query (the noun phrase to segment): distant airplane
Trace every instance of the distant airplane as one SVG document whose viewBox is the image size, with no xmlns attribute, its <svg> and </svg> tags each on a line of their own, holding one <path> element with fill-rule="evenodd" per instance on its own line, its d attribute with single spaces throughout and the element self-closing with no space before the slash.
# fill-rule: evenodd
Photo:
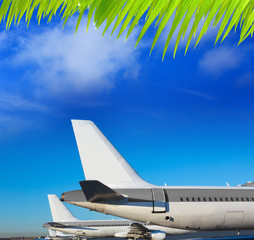
<svg viewBox="0 0 254 240">
<path fill-rule="evenodd" d="M 98 238 L 115 237 L 133 239 L 141 238 L 145 239 L 158 240 L 163 240 L 167 235 L 184 234 L 192 233 L 194 231 L 169 228 L 160 226 L 156 226 L 151 224 L 144 224 L 127 220 L 94 220 L 96 221 L 79 220 L 72 215 L 72 214 L 66 207 L 57 197 L 56 195 L 48 195 L 48 198 L 50 206 L 53 222 L 48 222 L 42 226 L 49 229 L 49 239 L 70 239 L 93 238 Z"/>
<path fill-rule="evenodd" d="M 102 213 L 109 214 L 142 222 L 149 222 L 158 225 L 180 229 L 203 230 L 249 230 L 254 229 L 254 184 L 250 183 L 240 186 L 233 187 L 229 186 L 223 187 L 158 186 L 150 184 L 141 178 L 100 131 L 92 121 L 72 120 L 73 127 L 86 180 L 80 182 L 82 190 L 67 192 L 62 194 L 61 200 L 71 204 L 87 208 Z M 170 177 L 170 168 L 167 176 Z M 158 159 L 154 159 L 158 165 Z M 156 171 L 154 168 L 150 171 Z"/>
</svg>

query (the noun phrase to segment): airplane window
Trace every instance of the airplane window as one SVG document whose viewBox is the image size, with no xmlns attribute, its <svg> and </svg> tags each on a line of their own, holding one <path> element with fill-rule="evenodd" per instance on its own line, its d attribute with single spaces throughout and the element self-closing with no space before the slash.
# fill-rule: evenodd
<svg viewBox="0 0 254 240">
<path fill-rule="evenodd" d="M 254 201 L 254 198 L 252 196 L 252 201 Z"/>
<path fill-rule="evenodd" d="M 200 201 L 200 198 L 198 196 L 198 201 Z"/>
<path fill-rule="evenodd" d="M 241 198 L 242 201 L 244 201 L 244 198 Z"/>
<path fill-rule="evenodd" d="M 204 196 L 203 200 L 206 201 L 206 198 Z"/>
<path fill-rule="evenodd" d="M 186 198 L 186 201 L 189 201 L 189 198 Z"/>
<path fill-rule="evenodd" d="M 183 201 L 183 198 L 181 196 L 180 200 Z"/>
<path fill-rule="evenodd" d="M 236 197 L 236 201 L 239 201 L 238 197 Z"/>
<path fill-rule="evenodd" d="M 231 201 L 234 201 L 232 197 L 231 196 Z"/>
<path fill-rule="evenodd" d="M 195 198 L 193 196 L 192 201 L 195 201 Z"/>
<path fill-rule="evenodd" d="M 225 198 L 226 201 L 228 201 L 228 198 Z"/>
<path fill-rule="evenodd" d="M 249 200 L 248 196 L 247 198 L 246 198 L 248 202 Z"/>
<path fill-rule="evenodd" d="M 220 197 L 220 201 L 223 201 L 222 197 L 221 199 Z"/>
<path fill-rule="evenodd" d="M 217 201 L 217 198 L 215 196 L 214 200 Z"/>
<path fill-rule="evenodd" d="M 209 201 L 212 201 L 211 197 L 209 197 Z"/>
</svg>

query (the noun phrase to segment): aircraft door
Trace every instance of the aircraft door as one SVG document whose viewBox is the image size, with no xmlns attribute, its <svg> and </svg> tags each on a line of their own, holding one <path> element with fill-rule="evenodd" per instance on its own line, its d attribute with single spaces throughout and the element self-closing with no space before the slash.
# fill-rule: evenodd
<svg viewBox="0 0 254 240">
<path fill-rule="evenodd" d="M 153 213 L 162 213 L 166 212 L 166 201 L 164 189 L 160 188 L 154 188 L 153 190 L 152 188 L 153 204 Z"/>
</svg>

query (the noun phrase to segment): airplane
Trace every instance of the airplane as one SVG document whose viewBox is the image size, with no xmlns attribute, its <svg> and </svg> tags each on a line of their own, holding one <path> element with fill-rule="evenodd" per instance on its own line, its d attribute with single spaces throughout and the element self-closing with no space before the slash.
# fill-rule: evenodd
<svg viewBox="0 0 254 240">
<path fill-rule="evenodd" d="M 84 220 L 80 220 L 73 216 L 71 212 L 67 208 L 58 198 L 56 195 L 48 195 L 48 198 L 50 206 L 53 222 L 44 223 L 43 227 L 49 229 L 49 235 L 48 239 L 74 239 L 99 238 L 116 237 L 120 238 L 135 239 L 140 238 L 144 239 L 157 240 L 163 240 L 168 235 L 186 234 L 193 233 L 194 231 L 170 228 L 159 226 L 153 225 L 148 223 L 142 224 L 144 223 L 135 222 L 128 220 L 96 220 L 90 221 Z"/>
<path fill-rule="evenodd" d="M 99 212 L 142 222 L 147 222 L 162 226 L 190 230 L 212 231 L 217 230 L 254 230 L 254 183 L 250 182 L 240 186 L 213 187 L 193 186 L 158 186 L 150 184 L 141 178 L 96 126 L 93 122 L 82 120 L 72 120 L 72 123 L 83 168 L 86 180 L 80 182 L 81 190 L 66 192 L 62 194 L 61 200 L 65 202 Z"/>
</svg>

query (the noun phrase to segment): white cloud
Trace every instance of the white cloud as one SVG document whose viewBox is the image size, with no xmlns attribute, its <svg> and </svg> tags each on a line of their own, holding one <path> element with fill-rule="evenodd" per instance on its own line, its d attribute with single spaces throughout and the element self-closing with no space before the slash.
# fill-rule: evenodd
<svg viewBox="0 0 254 240">
<path fill-rule="evenodd" d="M 216 97 L 211 96 L 207 94 L 197 91 L 188 89 L 184 89 L 178 88 L 176 89 L 178 90 L 185 93 L 196 96 L 209 100 L 216 100 Z"/>
<path fill-rule="evenodd" d="M 43 30 L 40 34 L 32 34 L 20 39 L 20 49 L 13 61 L 18 65 L 31 65 L 29 72 L 27 72 L 25 77 L 37 83 L 37 91 L 44 95 L 46 90 L 56 97 L 58 95 L 63 96 L 69 92 L 76 93 L 83 93 L 90 94 L 113 88 L 116 80 L 122 80 L 115 77 L 119 76 L 125 78 L 138 76 L 140 66 L 137 60 L 139 52 L 134 50 L 136 36 L 135 31 L 133 36 L 125 43 L 122 37 L 117 41 L 107 36 L 102 37 L 102 30 L 97 30 L 92 26 L 86 35 L 84 25 L 81 25 L 76 35 L 74 32 L 76 22 L 72 21 L 62 32 L 60 25 L 52 29 Z M 119 71 L 123 74 L 118 75 Z"/>
<path fill-rule="evenodd" d="M 57 100 L 63 101 L 67 104 L 73 103 L 93 107 L 102 106 L 109 103 L 104 101 L 101 92 L 110 91 L 115 85 L 116 81 L 132 79 L 137 77 L 141 67 L 138 61 L 139 55 L 139 50 L 134 50 L 137 33 L 136 29 L 126 43 L 123 36 L 119 40 L 111 39 L 109 35 L 102 37 L 102 29 L 97 30 L 91 25 L 87 35 L 85 32 L 85 27 L 81 24 L 76 36 L 75 29 L 76 19 L 74 18 L 68 24 L 62 32 L 62 22 L 53 28 L 49 26 L 36 28 L 36 31 L 29 29 L 29 31 L 0 32 L 0 52 L 8 50 L 8 54 L 3 55 L 2 64 L 20 72 L 21 76 L 17 76 L 17 81 L 10 81 L 10 79 L 5 79 L 8 75 L 2 77 L 2 82 L 9 82 L 3 86 L 10 90 L 0 91 L 0 125 L 1 131 L 10 130 L 14 132 L 20 129 L 29 128 L 36 125 L 36 115 L 30 114 L 36 112 L 51 111 L 57 103 Z M 19 90 L 26 86 L 26 90 L 23 95 Z"/>
<path fill-rule="evenodd" d="M 36 121 L 34 121 L 30 119 L 23 116 L 21 116 L 18 114 L 9 113 L 3 112 L 0 111 L 0 130 L 1 132 L 0 137 L 0 141 L 4 140 L 5 142 L 7 138 L 13 136 L 11 135 L 15 135 L 22 130 L 28 130 L 32 128 L 38 128 Z"/>
<path fill-rule="evenodd" d="M 253 86 L 254 84 L 254 73 L 252 72 L 248 72 L 246 73 L 237 79 L 236 78 L 235 85 L 241 87 L 246 87 Z"/>
<path fill-rule="evenodd" d="M 242 63 L 244 56 L 243 50 L 238 47 L 234 47 L 222 46 L 223 47 L 216 48 L 206 52 L 204 56 L 199 63 L 199 65 L 200 69 L 207 72 L 212 75 L 217 76 L 227 70 L 234 69 L 240 66 Z"/>
<path fill-rule="evenodd" d="M 33 112 L 35 117 L 37 112 L 45 112 L 49 111 L 49 108 L 41 104 L 37 103 L 33 100 L 28 100 L 24 98 L 18 94 L 11 94 L 0 90 L 0 127 L 1 133 L 0 140 L 5 137 L 11 133 L 15 133 L 21 130 L 27 129 L 31 129 L 31 127 L 36 127 L 36 122 L 31 117 L 27 118 L 26 116 L 27 112 L 29 117 L 29 112 Z"/>
<path fill-rule="evenodd" d="M 4 45 L 8 42 L 6 42 L 7 38 L 7 35 L 6 31 L 2 31 L 1 33 L 0 31 L 0 50 L 6 46 Z"/>
<path fill-rule="evenodd" d="M 48 109 L 48 108 L 40 104 L 33 102 L 35 101 L 30 101 L 24 98 L 17 94 L 13 94 L 7 93 L 3 91 L 0 91 L 0 110 L 11 111 L 47 111 Z"/>
</svg>

